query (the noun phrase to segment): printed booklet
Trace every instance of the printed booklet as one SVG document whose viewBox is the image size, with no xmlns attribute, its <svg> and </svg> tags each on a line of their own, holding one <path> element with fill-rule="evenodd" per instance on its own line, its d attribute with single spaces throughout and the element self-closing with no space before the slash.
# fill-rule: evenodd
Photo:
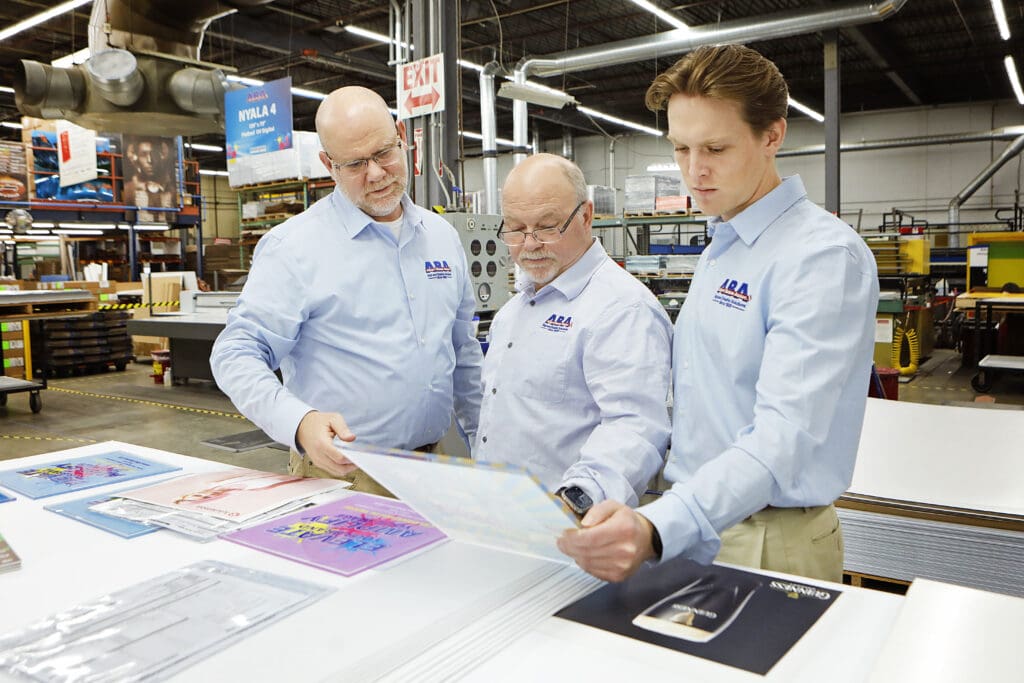
<svg viewBox="0 0 1024 683">
<path fill-rule="evenodd" d="M 87 456 L 0 472 L 0 485 L 34 499 L 67 493 L 178 470 L 182 468 L 154 461 L 122 451 L 115 451 L 110 453 Z"/>
</svg>

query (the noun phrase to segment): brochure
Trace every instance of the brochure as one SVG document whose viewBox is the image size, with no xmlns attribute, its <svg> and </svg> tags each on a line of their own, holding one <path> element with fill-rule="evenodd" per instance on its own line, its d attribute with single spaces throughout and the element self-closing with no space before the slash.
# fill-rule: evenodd
<svg viewBox="0 0 1024 683">
<path fill-rule="evenodd" d="M 243 522 L 291 502 L 345 486 L 347 482 L 325 479 L 305 478 L 241 468 L 182 476 L 157 484 L 122 493 L 120 497 L 169 509 L 195 513 L 232 522 Z"/>
<path fill-rule="evenodd" d="M 335 444 L 348 459 L 355 463 L 453 540 L 568 564 L 573 562 L 557 548 L 556 541 L 564 530 L 577 527 L 579 523 L 563 502 L 544 489 L 543 485 L 525 469 L 508 465 L 484 463 L 449 456 L 397 450 L 384 450 L 344 443 L 336 440 Z"/>
<path fill-rule="evenodd" d="M 182 468 L 154 461 L 122 451 L 115 451 L 110 453 L 86 456 L 67 460 L 61 460 L 28 468 L 0 471 L 0 485 L 34 499 L 57 495 L 178 470 Z"/>
<path fill-rule="evenodd" d="M 640 571 L 625 582 L 607 585 L 558 612 L 556 616 L 758 674 L 766 674 L 801 638 L 840 595 L 836 589 L 716 565 L 704 566 L 682 557 Z"/>
<path fill-rule="evenodd" d="M 160 527 L 150 525 L 116 517 L 91 510 L 90 506 L 102 504 L 124 493 L 128 489 L 123 489 L 118 491 L 81 498 L 77 500 L 55 503 L 43 507 L 46 509 L 125 538 L 132 538 L 158 531 Z"/>
<path fill-rule="evenodd" d="M 392 560 L 445 538 L 444 534 L 402 502 L 367 494 L 355 494 L 328 504 L 312 507 L 272 521 L 224 536 L 226 540 L 342 575 L 350 576 Z"/>
<path fill-rule="evenodd" d="M 3 494 L 5 493 L 0 492 L 0 504 L 13 501 L 17 499 L 12 496 L 10 496 Z"/>
</svg>

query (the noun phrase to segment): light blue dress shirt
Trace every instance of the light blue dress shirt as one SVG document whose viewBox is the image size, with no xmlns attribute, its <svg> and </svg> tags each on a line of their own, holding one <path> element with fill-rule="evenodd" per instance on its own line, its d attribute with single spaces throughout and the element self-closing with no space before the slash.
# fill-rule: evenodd
<svg viewBox="0 0 1024 683">
<path fill-rule="evenodd" d="M 243 414 L 279 442 L 293 445 L 298 422 L 311 410 L 342 413 L 360 443 L 407 449 L 438 441 L 450 426 L 454 408 L 460 427 L 471 443 L 479 415 L 481 350 L 473 328 L 474 301 L 463 248 L 453 226 L 402 197 L 404 220 L 399 237 L 359 210 L 338 190 L 271 230 L 257 245 L 247 282 L 209 359 L 217 382 Z M 281 369 L 283 386 L 272 373 Z"/>
<path fill-rule="evenodd" d="M 851 481 L 863 419 L 873 353 L 875 316 L 879 292 L 875 260 L 861 237 L 847 225 L 809 201 L 799 176 L 793 176 L 728 222 L 715 219 L 708 223 L 714 237 L 700 259 L 692 284 L 676 323 L 673 356 L 674 399 L 672 444 L 664 475 L 673 485 L 662 498 L 638 510 L 657 527 L 663 543 L 663 560 L 683 553 L 699 562 L 711 563 L 720 547 L 719 533 L 766 506 L 795 507 L 827 505 L 845 491 Z"/>
<path fill-rule="evenodd" d="M 492 322 L 489 349 L 483 365 L 484 396 L 474 453 L 476 460 L 516 464 L 530 470 L 550 491 L 577 484 L 597 502 L 611 498 L 634 506 L 652 476 L 660 469 L 669 434 L 669 422 L 666 408 L 671 348 L 671 323 L 656 299 L 645 287 L 608 257 L 602 245 L 596 240 L 580 259 L 552 282 L 536 292 L 532 283 L 523 283 L 518 294 L 501 308 Z"/>
</svg>

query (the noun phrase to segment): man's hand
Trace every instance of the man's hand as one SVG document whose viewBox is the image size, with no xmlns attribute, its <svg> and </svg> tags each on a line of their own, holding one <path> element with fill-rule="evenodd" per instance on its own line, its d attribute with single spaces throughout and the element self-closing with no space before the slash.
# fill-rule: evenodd
<svg viewBox="0 0 1024 683">
<path fill-rule="evenodd" d="M 341 414 L 311 411 L 303 417 L 296 432 L 296 441 L 310 459 L 314 465 L 336 477 L 347 475 L 358 467 L 341 454 L 333 444 L 333 439 L 336 437 L 346 442 L 354 441 L 356 437 L 351 431 Z"/>
<path fill-rule="evenodd" d="M 632 509 L 618 502 L 606 500 L 592 507 L 581 521 L 583 529 L 571 529 L 564 532 L 557 543 L 560 550 L 574 559 L 580 567 L 597 578 L 614 582 L 623 581 L 634 573 L 646 560 L 653 559 L 652 537 L 653 527 L 647 519 Z"/>
</svg>

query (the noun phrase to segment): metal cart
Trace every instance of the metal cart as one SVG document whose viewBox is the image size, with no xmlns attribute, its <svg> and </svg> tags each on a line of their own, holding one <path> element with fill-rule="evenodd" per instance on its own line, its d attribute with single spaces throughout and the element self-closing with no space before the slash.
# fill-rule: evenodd
<svg viewBox="0 0 1024 683">
<path fill-rule="evenodd" d="M 995 343 L 989 331 L 995 320 L 995 314 L 1001 313 L 1024 312 L 1024 298 L 1002 296 L 982 299 L 975 302 L 974 348 L 976 364 L 978 369 L 971 381 L 972 388 L 981 394 L 990 391 L 996 375 L 1006 371 L 1024 371 L 1024 356 L 1014 356 L 989 353 L 989 349 L 994 347 Z M 987 334 L 982 334 L 983 326 Z"/>
<path fill-rule="evenodd" d="M 39 413 L 42 408 L 42 403 L 40 391 L 46 388 L 46 380 L 44 376 L 41 382 L 32 381 L 3 376 L 0 376 L 0 406 L 6 406 L 9 393 L 30 392 L 29 399 L 29 405 L 33 413 Z"/>
</svg>

